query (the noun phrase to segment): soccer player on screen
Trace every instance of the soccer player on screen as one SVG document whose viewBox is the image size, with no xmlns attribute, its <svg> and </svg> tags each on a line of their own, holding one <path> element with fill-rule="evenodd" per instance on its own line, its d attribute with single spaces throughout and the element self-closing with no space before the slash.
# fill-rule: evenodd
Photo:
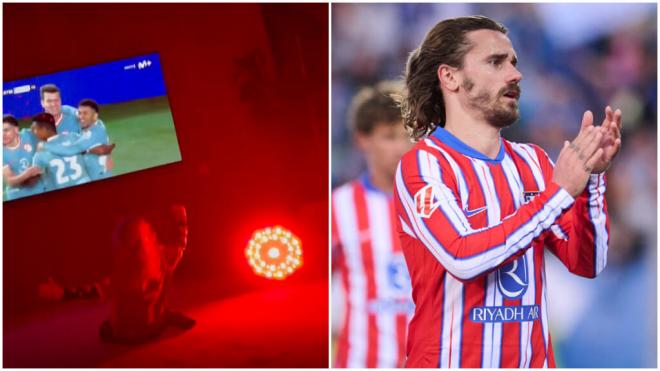
<svg viewBox="0 0 660 371">
<path fill-rule="evenodd" d="M 54 84 L 47 84 L 40 87 L 40 98 L 42 107 L 46 113 L 52 114 L 55 119 L 55 123 L 57 134 L 74 133 L 80 133 L 81 129 L 77 119 L 77 112 L 75 108 L 67 105 L 62 105 L 61 90 Z"/>
<path fill-rule="evenodd" d="M 39 168 L 46 184 L 47 189 L 58 189 L 89 182 L 90 180 L 82 155 L 78 154 L 67 156 L 58 156 L 49 151 L 40 143 L 33 159 L 33 165 Z M 54 116 L 48 113 L 42 113 L 37 115 L 33 118 L 32 129 L 39 140 L 46 143 L 61 145 L 65 145 L 79 138 L 74 134 L 57 134 Z"/>
<path fill-rule="evenodd" d="M 536 145 L 514 143 L 503 139 L 499 131 L 518 120 L 521 74 L 516 67 L 517 55 L 502 25 L 485 17 L 462 17 L 438 22 L 408 59 L 405 76 L 408 95 L 401 101 L 404 122 L 418 143 L 402 158 L 396 173 L 395 188 L 399 233 L 412 281 L 416 310 L 410 324 L 407 348 L 407 367 L 555 367 L 548 322 L 543 250 L 547 247 L 573 274 L 595 278 L 606 266 L 609 233 L 605 189 L 605 172 L 620 148 L 621 112 L 606 108 L 603 126 L 594 126 L 592 112 L 585 112 L 578 136 L 571 142 L 566 141 L 555 163 Z"/>
<path fill-rule="evenodd" d="M 27 129 L 19 130 L 19 124 L 16 118 L 10 114 L 3 116 L 3 177 L 5 185 L 6 199 L 11 200 L 39 193 L 45 191 L 45 185 L 41 178 L 39 168 L 32 166 L 33 158 L 37 145 L 37 139 L 31 131 Z"/>
<path fill-rule="evenodd" d="M 332 193 L 332 240 L 334 269 L 341 273 L 344 296 L 345 317 L 339 339 L 334 367 L 399 367 L 403 364 L 407 324 L 414 308 L 412 301 L 410 279 L 396 231 L 395 217 L 392 190 L 397 163 L 402 155 L 411 148 L 412 144 L 406 133 L 399 108 L 391 94 L 401 94 L 402 85 L 391 82 L 383 82 L 374 87 L 363 88 L 353 99 L 349 119 L 350 127 L 357 145 L 366 158 L 367 172 L 357 179 L 338 188 Z"/>
<path fill-rule="evenodd" d="M 109 140 L 105 126 L 102 120 L 99 119 L 99 109 L 98 105 L 94 100 L 88 99 L 83 99 L 78 106 L 78 117 L 81 129 L 81 134 L 77 140 L 64 143 L 54 143 L 48 142 L 44 144 L 44 148 L 56 155 L 65 156 L 69 156 L 81 153 L 88 173 L 92 180 L 97 180 L 111 176 L 111 167 L 112 161 L 109 154 L 98 154 L 91 152 L 96 148 L 109 146 Z"/>
</svg>

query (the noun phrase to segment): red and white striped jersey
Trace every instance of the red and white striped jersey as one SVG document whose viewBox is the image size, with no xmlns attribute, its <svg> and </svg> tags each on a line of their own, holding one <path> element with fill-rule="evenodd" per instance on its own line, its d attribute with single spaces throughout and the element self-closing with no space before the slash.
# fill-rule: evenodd
<svg viewBox="0 0 660 371">
<path fill-rule="evenodd" d="M 513 143 L 503 140 L 497 158 L 490 159 L 467 145 L 441 127 L 418 144 L 400 160 L 395 181 L 395 200 L 400 238 L 411 278 L 416 309 L 410 324 L 406 367 L 555 367 L 548 322 L 544 260 L 544 246 L 556 255 L 571 272 L 586 277 L 594 277 L 605 267 L 609 236 L 604 175 L 591 175 L 584 192 L 575 198 L 552 181 L 553 164 L 543 150 L 534 145 Z"/>
<path fill-rule="evenodd" d="M 394 206 L 392 196 L 377 189 L 370 184 L 367 177 L 362 178 L 342 186 L 332 192 L 332 220 L 333 268 L 340 271 L 345 300 L 345 317 L 338 343 L 335 367 L 366 368 L 385 367 L 389 368 L 398 367 L 404 363 L 406 329 L 414 308 L 412 300 L 410 279 L 396 229 Z"/>
</svg>

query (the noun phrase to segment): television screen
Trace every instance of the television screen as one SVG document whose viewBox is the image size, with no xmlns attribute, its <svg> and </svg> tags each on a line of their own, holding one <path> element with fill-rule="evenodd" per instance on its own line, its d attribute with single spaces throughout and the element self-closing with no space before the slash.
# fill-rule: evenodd
<svg viewBox="0 0 660 371">
<path fill-rule="evenodd" d="M 62 72 L 3 83 L 3 200 L 7 201 L 179 161 L 181 157 L 162 73 L 159 55 L 155 53 Z"/>
</svg>

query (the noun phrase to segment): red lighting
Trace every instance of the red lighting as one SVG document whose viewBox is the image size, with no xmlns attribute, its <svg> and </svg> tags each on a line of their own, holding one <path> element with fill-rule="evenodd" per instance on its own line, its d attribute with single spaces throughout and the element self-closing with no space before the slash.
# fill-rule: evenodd
<svg viewBox="0 0 660 371">
<path fill-rule="evenodd" d="M 283 279 L 295 272 L 302 264 L 302 247 L 299 239 L 289 231 L 280 226 L 275 226 L 262 229 L 255 231 L 252 236 L 245 251 L 248 262 L 257 275 L 271 279 Z"/>
</svg>

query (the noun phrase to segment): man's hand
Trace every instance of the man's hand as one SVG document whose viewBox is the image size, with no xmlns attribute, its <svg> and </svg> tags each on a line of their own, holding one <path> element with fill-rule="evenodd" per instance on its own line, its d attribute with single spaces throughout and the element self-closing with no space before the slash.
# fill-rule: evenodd
<svg viewBox="0 0 660 371">
<path fill-rule="evenodd" d="M 117 144 L 111 143 L 113 144 L 104 145 L 106 144 L 99 145 L 93 148 L 88 150 L 88 153 L 99 155 L 106 155 L 111 154 L 111 153 L 114 149 L 116 145 Z"/>
<path fill-rule="evenodd" d="M 603 154 L 594 165 L 592 170 L 594 174 L 604 173 L 610 166 L 613 159 L 617 154 L 621 147 L 621 133 L 622 121 L 621 123 L 622 114 L 620 110 L 613 111 L 610 106 L 607 106 L 605 110 L 605 117 L 601 126 L 603 129 L 603 136 L 598 147 L 603 149 Z M 593 115 L 590 111 L 586 111 L 583 117 L 580 132 L 593 125 Z"/>
<path fill-rule="evenodd" d="M 14 187 L 25 185 L 30 186 L 34 185 L 38 181 L 37 177 L 41 174 L 41 170 L 39 167 L 33 166 L 28 167 L 27 169 L 18 175 L 15 175 L 8 166 L 3 166 L 3 177 L 6 183 L 11 186 Z"/>
<path fill-rule="evenodd" d="M 31 178 L 33 177 L 41 174 L 41 170 L 39 167 L 35 166 L 29 166 L 23 173 L 27 178 Z"/>
<path fill-rule="evenodd" d="M 584 189 L 595 164 L 599 161 L 603 155 L 604 150 L 599 148 L 603 135 L 603 128 L 590 125 L 586 125 L 580 132 L 574 141 L 570 143 L 566 141 L 563 148 L 560 153 L 555 165 L 553 177 L 553 181 L 570 193 L 573 197 L 577 197 Z M 583 126 L 585 121 L 589 119 L 590 112 L 586 112 L 583 118 Z"/>
<path fill-rule="evenodd" d="M 35 166 L 29 166 L 21 175 L 25 177 L 23 181 L 20 183 L 24 186 L 31 187 L 35 185 L 36 185 L 40 178 L 40 175 L 42 172 L 40 168 Z"/>
<path fill-rule="evenodd" d="M 621 147 L 622 111 L 618 109 L 613 112 L 611 107 L 607 106 L 605 110 L 605 118 L 602 125 L 605 129 L 604 135 L 600 146 L 604 151 L 602 158 L 594 167 L 594 173 L 601 173 L 607 170 L 610 166 L 613 159 L 618 153 Z"/>
</svg>

